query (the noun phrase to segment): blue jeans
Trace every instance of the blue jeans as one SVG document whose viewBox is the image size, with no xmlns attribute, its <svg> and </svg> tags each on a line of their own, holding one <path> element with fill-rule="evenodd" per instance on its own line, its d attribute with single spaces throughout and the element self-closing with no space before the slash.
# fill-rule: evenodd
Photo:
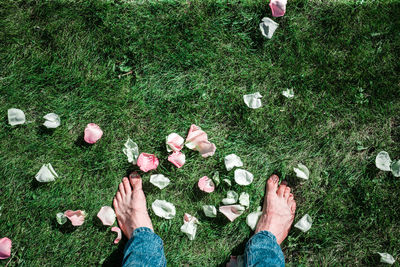
<svg viewBox="0 0 400 267">
<path fill-rule="evenodd" d="M 132 236 L 126 245 L 124 253 L 123 265 L 124 267 L 139 266 L 156 266 L 166 266 L 166 259 L 164 254 L 163 243 L 160 237 L 154 233 L 151 229 L 144 227 L 140 227 L 133 232 Z M 284 256 L 279 245 L 277 244 L 275 236 L 271 233 L 267 231 L 261 231 L 256 234 L 248 241 L 243 258 L 243 262 L 245 266 L 285 266 L 284 260 Z"/>
</svg>

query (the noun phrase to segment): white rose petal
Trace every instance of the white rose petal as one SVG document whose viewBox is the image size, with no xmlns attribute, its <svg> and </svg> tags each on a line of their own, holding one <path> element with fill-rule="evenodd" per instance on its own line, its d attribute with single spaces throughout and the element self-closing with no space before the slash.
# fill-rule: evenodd
<svg viewBox="0 0 400 267">
<path fill-rule="evenodd" d="M 292 89 L 287 88 L 286 90 L 282 91 L 282 95 L 286 97 L 287 98 L 293 98 L 294 96 L 294 90 Z"/>
<path fill-rule="evenodd" d="M 232 185 L 231 181 L 228 179 L 224 179 L 222 180 L 230 186 Z"/>
<path fill-rule="evenodd" d="M 385 263 L 391 264 L 392 265 L 395 261 L 395 260 L 392 255 L 391 255 L 387 253 L 379 253 L 378 251 L 378 253 L 381 257 L 380 262 Z"/>
<path fill-rule="evenodd" d="M 56 219 L 58 223 L 58 224 L 62 225 L 66 223 L 67 221 L 67 217 L 63 214 L 65 213 L 59 212 L 61 213 L 57 213 L 56 215 Z"/>
<path fill-rule="evenodd" d="M 46 164 L 44 164 L 39 171 L 35 176 L 36 180 L 39 182 L 49 182 L 54 181 L 56 177 L 58 177 L 57 173 L 55 171 L 50 163 Z"/>
<path fill-rule="evenodd" d="M 227 193 L 227 197 L 223 199 L 222 198 L 222 202 L 224 205 L 228 205 L 236 203 L 238 200 L 239 195 L 234 191 L 228 191 Z"/>
<path fill-rule="evenodd" d="M 295 227 L 301 230 L 301 231 L 306 232 L 311 228 L 312 224 L 312 218 L 307 214 L 306 214 L 293 226 Z"/>
<path fill-rule="evenodd" d="M 245 209 L 246 208 L 240 205 L 229 205 L 227 206 L 221 206 L 219 207 L 219 211 L 222 213 L 232 222 L 244 212 Z"/>
<path fill-rule="evenodd" d="M 257 211 L 251 213 L 247 215 L 246 221 L 247 225 L 254 231 L 256 227 L 257 223 L 259 219 L 262 214 L 262 213 L 260 205 L 257 210 Z"/>
<path fill-rule="evenodd" d="M 198 222 L 197 218 L 194 217 L 189 214 L 185 213 L 184 218 L 184 223 L 181 227 L 180 230 L 188 236 L 189 240 L 194 240 L 196 234 Z"/>
<path fill-rule="evenodd" d="M 239 204 L 241 204 L 241 205 L 246 207 L 247 208 L 249 207 L 250 203 L 250 197 L 248 193 L 244 192 L 243 191 L 240 195 L 239 200 Z"/>
<path fill-rule="evenodd" d="M 12 109 L 8 109 L 8 120 L 9 124 L 13 126 L 15 125 L 24 124 L 26 119 L 25 116 L 24 112 L 22 110 L 14 108 L 10 108 Z"/>
<path fill-rule="evenodd" d="M 227 171 L 229 171 L 233 169 L 235 167 L 241 167 L 243 166 L 243 162 L 241 161 L 240 157 L 234 154 L 229 154 L 231 155 L 227 155 L 224 160 Z"/>
<path fill-rule="evenodd" d="M 294 170 L 296 174 L 296 176 L 302 179 L 308 180 L 309 179 L 309 175 L 310 173 L 308 168 L 304 165 L 300 163 L 299 163 L 297 168 L 294 167 Z"/>
<path fill-rule="evenodd" d="M 243 96 L 243 98 L 245 103 L 249 108 L 256 109 L 261 107 L 262 105 L 261 101 L 262 95 L 258 92 L 255 93 L 246 95 Z"/>
<path fill-rule="evenodd" d="M 378 153 L 375 160 L 376 167 L 380 169 L 381 170 L 386 171 L 390 171 L 391 169 L 390 167 L 392 162 L 390 158 L 388 153 L 386 151 L 382 151 Z"/>
<path fill-rule="evenodd" d="M 139 156 L 139 152 L 138 145 L 129 138 L 128 138 L 127 142 L 123 145 L 126 147 L 122 149 L 123 153 L 127 156 L 128 160 L 128 162 L 134 164 L 134 166 L 137 162 L 138 156 Z"/>
<path fill-rule="evenodd" d="M 42 124 L 46 127 L 49 128 L 58 128 L 56 127 L 60 126 L 61 122 L 60 118 L 57 114 L 53 113 L 49 113 L 43 117 L 46 121 Z"/>
<path fill-rule="evenodd" d="M 264 17 L 259 25 L 262 35 L 269 39 L 271 39 L 275 31 L 279 25 L 279 24 L 275 22 L 271 19 L 267 17 Z"/>
<path fill-rule="evenodd" d="M 248 185 L 252 183 L 254 177 L 253 174 L 243 169 L 236 169 L 234 173 L 234 178 L 236 183 L 240 185 Z"/>
<path fill-rule="evenodd" d="M 116 215 L 112 207 L 108 206 L 102 206 L 100 210 L 97 215 L 98 218 L 102 221 L 103 225 L 107 225 L 110 226 L 114 224 L 116 217 Z"/>
<path fill-rule="evenodd" d="M 151 175 L 150 179 L 150 183 L 151 183 L 160 189 L 162 189 L 166 187 L 170 182 L 170 180 L 168 178 L 161 174 L 157 174 L 155 175 Z"/>
<path fill-rule="evenodd" d="M 211 205 L 203 205 L 203 208 L 202 206 L 205 216 L 214 218 L 215 217 L 217 216 L 217 211 L 215 206 Z"/>
<path fill-rule="evenodd" d="M 156 199 L 152 204 L 152 209 L 155 214 L 160 217 L 167 219 L 173 219 L 176 214 L 176 210 L 174 205 L 164 200 L 160 200 Z"/>
<path fill-rule="evenodd" d="M 170 133 L 166 138 L 166 147 L 168 152 L 170 152 L 175 151 L 173 152 L 179 151 L 183 148 L 184 140 L 184 138 L 179 135 L 175 133 Z"/>
<path fill-rule="evenodd" d="M 391 170 L 392 174 L 396 177 L 400 177 L 400 160 L 397 161 L 392 163 L 391 166 Z"/>
</svg>

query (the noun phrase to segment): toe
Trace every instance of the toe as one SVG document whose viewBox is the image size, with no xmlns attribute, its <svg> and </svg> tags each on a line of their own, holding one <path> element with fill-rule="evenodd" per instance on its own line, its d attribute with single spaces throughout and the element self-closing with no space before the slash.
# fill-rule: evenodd
<svg viewBox="0 0 400 267">
<path fill-rule="evenodd" d="M 123 180 L 124 189 L 126 194 L 130 194 L 131 192 L 131 186 L 127 177 L 124 177 Z"/>
<path fill-rule="evenodd" d="M 283 197 L 284 191 L 285 193 L 286 186 L 287 185 L 282 182 L 277 191 L 277 195 L 280 197 Z"/>
<path fill-rule="evenodd" d="M 125 193 L 125 189 L 123 184 L 122 181 L 119 185 L 119 191 L 122 197 L 123 196 L 127 193 Z"/>
<path fill-rule="evenodd" d="M 276 191 L 278 187 L 279 177 L 276 175 L 274 174 L 268 179 L 267 184 L 267 191 L 270 192 L 276 192 Z"/>
<path fill-rule="evenodd" d="M 291 188 L 287 186 L 284 191 L 283 196 L 285 199 L 289 199 L 288 198 L 290 194 Z"/>
<path fill-rule="evenodd" d="M 292 203 L 293 200 L 294 202 L 294 195 L 291 193 L 290 193 L 288 198 L 287 201 L 288 204 Z"/>
<path fill-rule="evenodd" d="M 294 214 L 296 209 L 296 203 L 293 199 L 293 202 L 291 204 L 291 210 L 292 214 Z"/>
<path fill-rule="evenodd" d="M 123 202 L 122 201 L 122 196 L 120 192 L 118 191 L 116 195 L 116 198 L 119 203 Z"/>
<path fill-rule="evenodd" d="M 141 180 L 140 176 L 135 176 L 137 177 L 130 178 L 130 182 L 132 186 L 133 190 L 142 190 L 142 178 Z"/>
<path fill-rule="evenodd" d="M 119 208 L 118 203 L 118 202 L 116 197 L 114 197 L 113 202 L 113 206 L 116 213 Z"/>
</svg>

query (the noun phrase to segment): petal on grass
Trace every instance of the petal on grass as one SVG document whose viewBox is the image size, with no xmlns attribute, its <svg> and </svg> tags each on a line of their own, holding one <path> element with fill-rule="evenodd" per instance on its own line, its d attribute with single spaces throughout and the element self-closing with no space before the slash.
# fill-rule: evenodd
<svg viewBox="0 0 400 267">
<path fill-rule="evenodd" d="M 65 224 L 67 221 L 67 217 L 64 215 L 65 214 L 61 212 L 56 214 L 56 219 L 58 224 L 61 225 Z"/>
<path fill-rule="evenodd" d="M 238 201 L 239 195 L 234 191 L 231 190 L 227 192 L 227 197 L 223 199 L 222 198 L 222 202 L 224 205 L 228 205 L 236 203 Z"/>
<path fill-rule="evenodd" d="M 46 164 L 44 164 L 39 171 L 35 176 L 36 180 L 39 182 L 50 182 L 55 180 L 58 176 L 57 174 L 50 163 Z"/>
<path fill-rule="evenodd" d="M 145 172 L 156 169 L 158 167 L 159 161 L 157 157 L 153 154 L 143 153 L 141 153 L 138 158 L 137 163 L 141 170 Z"/>
<path fill-rule="evenodd" d="M 115 240 L 114 239 L 114 244 L 118 244 L 121 239 L 122 239 L 122 235 L 121 230 L 119 227 L 112 227 L 111 230 L 112 231 L 117 233 L 117 236 Z"/>
<path fill-rule="evenodd" d="M 60 118 L 57 114 L 53 113 L 49 113 L 43 117 L 45 120 L 45 122 L 43 124 L 45 127 L 53 129 L 58 127 L 59 125 L 60 127 L 61 122 Z"/>
<path fill-rule="evenodd" d="M 173 164 L 178 168 L 180 168 L 184 165 L 186 157 L 184 156 L 186 155 L 179 151 L 175 151 L 177 152 L 173 152 L 168 158 L 168 162 L 169 161 Z"/>
<path fill-rule="evenodd" d="M 227 179 L 223 179 L 224 182 L 230 186 L 232 186 L 232 184 L 231 180 Z"/>
<path fill-rule="evenodd" d="M 306 232 L 311 228 L 312 224 L 312 218 L 307 214 L 306 214 L 293 226 L 299 229 L 303 232 Z"/>
<path fill-rule="evenodd" d="M 391 167 L 392 162 L 389 155 L 386 151 L 382 151 L 378 153 L 375 160 L 376 167 L 381 170 L 385 171 L 389 171 L 391 170 L 390 165 Z"/>
<path fill-rule="evenodd" d="M 166 187 L 170 182 L 170 180 L 168 178 L 161 174 L 157 174 L 155 175 L 151 175 L 150 179 L 150 183 L 151 183 L 160 189 L 162 189 Z"/>
<path fill-rule="evenodd" d="M 275 22 L 271 19 L 267 17 L 264 17 L 259 25 L 262 35 L 269 39 L 271 39 L 275 31 L 279 25 L 279 24 Z"/>
<path fill-rule="evenodd" d="M 11 256 L 11 252 L 12 242 L 9 238 L 5 237 L 0 239 L 0 259 L 6 259 L 10 257 Z"/>
<path fill-rule="evenodd" d="M 243 206 L 239 205 L 230 205 L 226 206 L 221 206 L 219 207 L 219 211 L 222 213 L 232 222 L 243 213 L 245 209 Z"/>
<path fill-rule="evenodd" d="M 173 151 L 174 152 L 180 151 L 183 147 L 184 142 L 184 138 L 179 135 L 175 133 L 171 133 L 166 137 L 166 141 L 167 151 L 169 152 Z"/>
<path fill-rule="evenodd" d="M 14 108 L 10 108 L 12 109 L 8 109 L 8 120 L 9 124 L 13 126 L 15 125 L 24 124 L 26 120 L 24 112 L 22 110 Z"/>
<path fill-rule="evenodd" d="M 217 171 L 216 170 L 212 178 L 212 179 L 216 186 L 218 186 L 220 183 L 219 172 Z"/>
<path fill-rule="evenodd" d="M 235 167 L 241 167 L 243 166 L 243 162 L 241 161 L 240 157 L 234 154 L 228 154 L 224 159 L 225 166 L 227 170 L 228 171 L 232 170 Z"/>
<path fill-rule="evenodd" d="M 85 211 L 79 210 L 76 211 L 68 210 L 64 212 L 64 214 L 71 222 L 73 226 L 79 226 L 83 224 L 85 219 L 86 215 Z"/>
<path fill-rule="evenodd" d="M 127 156 L 128 160 L 129 163 L 136 164 L 139 155 L 139 151 L 137 143 L 133 142 L 129 137 L 128 139 L 124 145 L 126 147 L 121 151 Z"/>
<path fill-rule="evenodd" d="M 243 96 L 243 98 L 245 103 L 249 108 L 256 109 L 261 107 L 262 105 L 261 101 L 262 95 L 258 92 L 255 93 L 246 95 Z"/>
<path fill-rule="evenodd" d="M 234 173 L 234 178 L 236 183 L 240 185 L 247 185 L 251 184 L 254 178 L 253 174 L 243 169 L 236 169 Z"/>
<path fill-rule="evenodd" d="M 299 163 L 297 168 L 294 167 L 294 170 L 296 174 L 296 176 L 302 179 L 308 180 L 309 179 L 309 175 L 310 173 L 308 168 L 304 165 L 300 163 Z"/>
<path fill-rule="evenodd" d="M 393 264 L 395 261 L 394 257 L 391 255 L 387 253 L 382 253 L 376 252 L 381 256 L 380 261 L 382 263 Z"/>
<path fill-rule="evenodd" d="M 204 192 L 209 193 L 213 192 L 215 190 L 215 186 L 213 181 L 206 176 L 203 176 L 203 177 L 199 179 L 198 184 L 199 189 Z"/>
<path fill-rule="evenodd" d="M 286 11 L 287 0 L 271 0 L 269 5 L 271 9 L 273 18 L 274 17 L 279 17 L 284 16 L 284 15 Z"/>
<path fill-rule="evenodd" d="M 173 219 L 176 214 L 176 210 L 174 205 L 164 200 L 160 200 L 156 199 L 152 204 L 152 209 L 155 214 L 160 217 L 167 219 Z"/>
<path fill-rule="evenodd" d="M 293 98 L 294 96 L 294 90 L 292 89 L 287 88 L 286 90 L 282 91 L 282 95 L 286 97 L 287 98 Z"/>
<path fill-rule="evenodd" d="M 110 226 L 114 224 L 116 217 L 116 215 L 112 207 L 108 206 L 103 206 L 98 213 L 97 216 L 102 222 L 104 226 L 105 225 Z"/>
<path fill-rule="evenodd" d="M 205 215 L 205 216 L 213 218 L 217 216 L 217 211 L 215 206 L 211 205 L 204 205 L 202 206 L 203 210 L 203 211 Z"/>
<path fill-rule="evenodd" d="M 391 170 L 392 174 L 396 177 L 400 177 L 400 160 L 397 161 L 392 163 L 391 166 Z"/>
<path fill-rule="evenodd" d="M 240 195 L 239 200 L 239 204 L 246 207 L 247 208 L 249 207 L 250 203 L 250 197 L 248 193 L 244 192 L 243 191 Z"/>
<path fill-rule="evenodd" d="M 93 123 L 89 123 L 86 127 L 84 131 L 84 139 L 86 143 L 92 144 L 96 143 L 102 136 L 103 135 L 103 131 L 101 129 L 97 124 Z"/>
<path fill-rule="evenodd" d="M 214 155 L 216 148 L 215 144 L 212 143 L 208 141 L 208 137 L 206 133 L 199 127 L 193 124 L 192 124 L 190 128 L 185 142 L 185 146 L 193 150 L 199 151 L 201 155 L 205 158 Z"/>
<path fill-rule="evenodd" d="M 257 210 L 257 211 L 250 213 L 246 218 L 246 222 L 249 227 L 254 231 L 258 222 L 259 219 L 262 214 L 261 207 L 259 206 Z"/>
<path fill-rule="evenodd" d="M 184 218 L 184 223 L 181 227 L 180 230 L 188 236 L 189 240 L 194 240 L 197 231 L 198 219 L 193 216 L 187 213 L 185 213 Z"/>
</svg>

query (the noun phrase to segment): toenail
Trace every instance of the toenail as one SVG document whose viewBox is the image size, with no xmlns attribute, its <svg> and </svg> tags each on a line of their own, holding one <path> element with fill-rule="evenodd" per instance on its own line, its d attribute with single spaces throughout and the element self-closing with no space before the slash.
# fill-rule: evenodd
<svg viewBox="0 0 400 267">
<path fill-rule="evenodd" d="M 281 185 L 287 185 L 288 184 L 286 180 L 282 180 Z"/>
</svg>

